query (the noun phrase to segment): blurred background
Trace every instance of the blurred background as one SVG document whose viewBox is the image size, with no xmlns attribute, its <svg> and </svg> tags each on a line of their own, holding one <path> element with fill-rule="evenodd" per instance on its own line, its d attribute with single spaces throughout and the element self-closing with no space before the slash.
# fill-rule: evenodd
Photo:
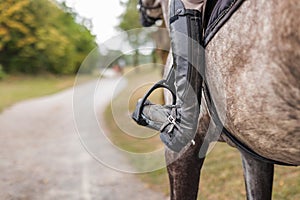
<svg viewBox="0 0 300 200">
<path fill-rule="evenodd" d="M 163 21 L 152 28 L 141 28 L 136 0 L 115 0 L 107 1 L 83 0 L 0 0 L 0 176 L 0 199 L 152 199 L 167 199 L 169 189 L 167 173 L 164 165 L 163 146 L 157 133 L 136 125 L 129 117 L 137 101 L 155 82 L 161 79 L 169 48 L 169 39 Z M 241 161 L 237 151 L 224 144 L 217 144 L 213 151 L 209 154 L 202 173 L 199 199 L 245 199 L 245 193 Z M 274 199 L 300 199 L 300 173 L 298 168 L 275 167 Z M 157 103 L 164 103 L 161 89 L 151 96 L 151 100 Z M 149 153 L 150 152 L 161 152 L 152 158 L 141 159 L 132 155 Z M 95 139 L 100 128 L 105 137 Z M 132 153 L 127 156 L 123 151 Z"/>
</svg>

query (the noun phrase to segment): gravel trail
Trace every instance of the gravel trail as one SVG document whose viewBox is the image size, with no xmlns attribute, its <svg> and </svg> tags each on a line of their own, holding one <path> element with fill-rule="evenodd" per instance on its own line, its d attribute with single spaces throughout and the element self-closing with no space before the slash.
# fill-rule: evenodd
<svg viewBox="0 0 300 200">
<path fill-rule="evenodd" d="M 164 195 L 151 190 L 134 175 L 114 170 L 96 161 L 83 147 L 79 138 L 75 124 L 73 108 L 73 89 L 68 89 L 60 93 L 19 103 L 3 111 L 0 116 L 0 199 L 53 200 L 78 200 L 132 200 L 156 200 L 167 199 Z M 112 97 L 115 85 L 119 79 L 104 79 L 102 83 L 106 88 L 96 88 L 102 92 L 97 95 L 97 112 L 101 113 Z M 119 163 L 129 169 L 130 167 L 127 160 L 116 152 L 115 149 L 105 146 L 105 153 L 103 155 L 117 163 Z M 94 123 L 94 113 L 87 113 L 84 117 L 86 121 L 91 123 L 85 124 L 91 132 L 98 128 Z M 83 95 L 82 101 L 75 101 L 77 111 L 86 107 L 86 102 Z M 76 88 L 76 91 L 87 91 L 94 85 L 88 83 Z M 102 145 L 98 140 L 95 145 Z M 103 146 L 106 145 L 103 140 Z"/>
</svg>

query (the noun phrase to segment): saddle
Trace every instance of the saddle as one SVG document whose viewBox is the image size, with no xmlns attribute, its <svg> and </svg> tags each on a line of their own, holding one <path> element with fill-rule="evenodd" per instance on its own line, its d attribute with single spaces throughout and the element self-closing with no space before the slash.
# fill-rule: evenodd
<svg viewBox="0 0 300 200">
<path fill-rule="evenodd" d="M 205 0 L 204 3 L 204 10 L 202 20 L 203 18 L 203 23 L 202 21 L 204 32 L 204 39 L 203 44 L 205 48 L 207 45 L 215 35 L 226 22 L 239 7 L 244 1 L 245 0 Z"/>
</svg>

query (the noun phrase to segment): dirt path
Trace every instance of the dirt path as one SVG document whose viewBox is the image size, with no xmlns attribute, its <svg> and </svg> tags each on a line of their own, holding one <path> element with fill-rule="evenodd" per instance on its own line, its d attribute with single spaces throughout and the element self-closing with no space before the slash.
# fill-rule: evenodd
<svg viewBox="0 0 300 200">
<path fill-rule="evenodd" d="M 88 200 L 92 199 L 103 200 L 127 200 L 131 199 L 146 200 L 154 200 L 167 199 L 163 195 L 152 191 L 143 183 L 137 179 L 134 175 L 117 171 L 103 165 L 96 161 L 83 147 L 80 141 L 75 127 L 72 100 L 73 90 L 71 89 L 57 94 L 20 103 L 3 111 L 0 116 L 0 199 L 37 199 L 42 200 L 63 199 L 78 200 L 76 199 Z M 97 101 L 97 107 L 101 113 L 111 97 L 113 89 L 117 79 L 108 79 L 104 81 L 105 89 L 97 88 L 102 91 Z M 130 167 L 124 157 L 117 155 L 114 149 L 105 146 L 105 155 L 108 159 L 125 166 L 125 169 Z M 85 124 L 89 131 L 98 131 L 93 121 L 93 113 L 84 115 L 85 120 L 91 123 Z M 85 110 L 86 102 L 83 95 L 82 101 L 76 102 L 77 110 Z M 86 84 L 76 89 L 87 91 L 91 85 Z M 100 145 L 98 140 L 95 145 Z"/>
</svg>

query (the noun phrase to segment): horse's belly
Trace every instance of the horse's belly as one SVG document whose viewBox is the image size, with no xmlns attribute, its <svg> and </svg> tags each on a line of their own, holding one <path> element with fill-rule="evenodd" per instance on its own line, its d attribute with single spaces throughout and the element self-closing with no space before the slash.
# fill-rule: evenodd
<svg viewBox="0 0 300 200">
<path fill-rule="evenodd" d="M 211 94 L 216 105 L 219 116 L 227 128 L 239 139 L 259 154 L 272 159 L 289 163 L 300 165 L 300 84 L 298 79 L 300 75 L 300 33 L 296 31 L 300 26 L 298 16 L 300 5 L 299 1 L 281 1 L 258 1 L 254 3 L 247 0 L 216 35 L 207 47 L 206 55 L 207 69 L 206 73 Z"/>
</svg>

